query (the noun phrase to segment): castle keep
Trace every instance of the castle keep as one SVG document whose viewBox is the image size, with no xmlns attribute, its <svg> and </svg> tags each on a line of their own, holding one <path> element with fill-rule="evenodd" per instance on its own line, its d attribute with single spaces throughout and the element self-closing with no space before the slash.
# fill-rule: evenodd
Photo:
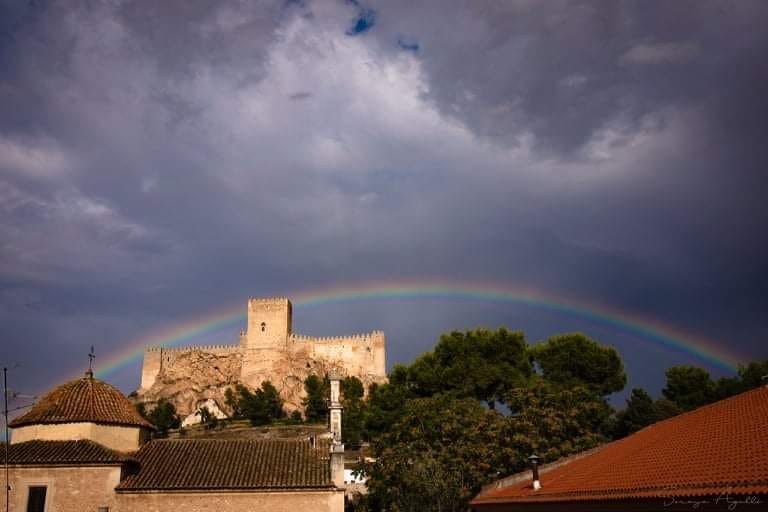
<svg viewBox="0 0 768 512">
<path fill-rule="evenodd" d="M 330 372 L 359 377 L 366 389 L 370 383 L 386 381 L 384 332 L 380 331 L 349 336 L 329 337 L 314 337 L 297 334 L 292 332 L 292 304 L 287 298 L 249 299 L 247 306 L 247 328 L 240 333 L 239 344 L 176 348 L 149 347 L 145 350 L 141 386 L 137 393 L 138 401 L 154 402 L 163 397 L 173 402 L 181 415 L 193 415 L 200 403 L 213 399 L 219 407 L 223 407 L 225 390 L 239 382 L 254 389 L 267 379 L 278 389 L 288 411 L 300 408 L 304 393 L 303 382 L 309 374 L 324 375 Z"/>
</svg>

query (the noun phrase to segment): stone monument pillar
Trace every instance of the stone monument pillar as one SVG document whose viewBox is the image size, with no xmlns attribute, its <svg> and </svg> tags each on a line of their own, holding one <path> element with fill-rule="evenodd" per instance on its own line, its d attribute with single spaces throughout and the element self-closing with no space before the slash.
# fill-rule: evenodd
<svg viewBox="0 0 768 512">
<path fill-rule="evenodd" d="M 340 378 L 338 374 L 333 373 L 329 375 L 330 385 L 329 418 L 329 429 L 333 436 L 334 443 L 342 443 L 342 412 L 343 408 L 340 401 Z"/>
<path fill-rule="evenodd" d="M 341 378 L 337 372 L 333 372 L 329 375 L 330 385 L 329 416 L 329 429 L 333 437 L 331 448 L 331 473 L 334 484 L 338 487 L 344 487 L 344 446 L 342 442 L 342 412 L 343 408 L 340 401 L 340 386 Z"/>
</svg>

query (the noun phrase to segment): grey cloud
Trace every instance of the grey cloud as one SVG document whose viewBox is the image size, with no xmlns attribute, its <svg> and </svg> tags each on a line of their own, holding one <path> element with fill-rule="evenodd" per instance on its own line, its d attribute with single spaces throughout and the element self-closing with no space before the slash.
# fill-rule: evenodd
<svg viewBox="0 0 768 512">
<path fill-rule="evenodd" d="M 641 44 L 632 47 L 625 53 L 621 56 L 620 61 L 624 63 L 637 64 L 675 63 L 682 62 L 696 58 L 700 52 L 699 46 L 694 43 L 668 42 L 667 43 Z"/>
<path fill-rule="evenodd" d="M 300 92 L 293 93 L 288 96 L 289 100 L 299 101 L 307 99 L 311 97 L 313 95 L 309 92 L 303 91 L 298 91 Z"/>
<path fill-rule="evenodd" d="M 479 135 L 512 145 L 524 134 L 532 131 L 541 149 L 570 155 L 589 141 L 596 131 L 619 116 L 635 122 L 646 114 L 668 105 L 696 107 L 713 89 L 724 90 L 734 85 L 732 79 L 719 74 L 720 68 L 746 48 L 766 45 L 759 29 L 767 20 L 766 8 L 758 2 L 677 2 L 660 6 L 641 2 L 609 3 L 571 1 L 548 5 L 534 2 L 511 2 L 490 5 L 469 2 L 435 3 L 412 4 L 387 2 L 375 7 L 381 11 L 378 30 L 371 32 L 382 40 L 382 46 L 396 52 L 397 33 L 417 34 L 423 50 L 418 54 L 430 83 L 429 95 L 444 114 L 462 120 Z M 628 61 L 675 61 L 679 68 L 622 69 Z M 572 76 L 584 77 L 591 85 L 587 88 L 576 89 L 557 86 Z M 435 23 L 424 26 L 423 19 L 434 19 Z M 454 37 L 455 30 L 461 30 L 462 37 Z"/>
</svg>

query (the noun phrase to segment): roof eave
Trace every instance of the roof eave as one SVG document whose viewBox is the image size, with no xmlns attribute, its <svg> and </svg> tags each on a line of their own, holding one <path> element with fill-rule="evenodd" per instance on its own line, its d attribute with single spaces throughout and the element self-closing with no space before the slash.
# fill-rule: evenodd
<svg viewBox="0 0 768 512">
<path fill-rule="evenodd" d="M 82 419 L 84 420 L 62 420 L 44 421 L 34 420 L 18 422 L 13 421 L 9 423 L 8 427 L 12 429 L 30 426 L 41 425 L 56 425 L 82 423 L 92 423 L 97 425 L 123 427 L 144 428 L 150 430 L 156 431 L 157 429 L 154 425 L 147 423 L 148 424 L 129 423 L 113 422 L 97 421 Z"/>
<path fill-rule="evenodd" d="M 118 486 L 115 491 L 121 494 L 157 494 L 206 493 L 263 493 L 286 492 L 328 491 L 344 491 L 331 484 L 326 485 L 316 486 L 276 487 L 255 487 L 251 488 L 235 487 L 199 487 L 177 488 L 140 488 L 122 487 Z"/>
</svg>

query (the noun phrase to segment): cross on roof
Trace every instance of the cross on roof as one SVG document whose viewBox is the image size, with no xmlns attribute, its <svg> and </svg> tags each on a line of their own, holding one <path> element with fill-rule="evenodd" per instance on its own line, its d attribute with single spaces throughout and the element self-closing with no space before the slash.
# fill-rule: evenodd
<svg viewBox="0 0 768 512">
<path fill-rule="evenodd" d="M 92 344 L 90 353 L 88 354 L 89 362 L 89 370 L 92 371 L 92 367 L 93 361 L 96 357 L 94 350 L 94 346 Z"/>
</svg>

